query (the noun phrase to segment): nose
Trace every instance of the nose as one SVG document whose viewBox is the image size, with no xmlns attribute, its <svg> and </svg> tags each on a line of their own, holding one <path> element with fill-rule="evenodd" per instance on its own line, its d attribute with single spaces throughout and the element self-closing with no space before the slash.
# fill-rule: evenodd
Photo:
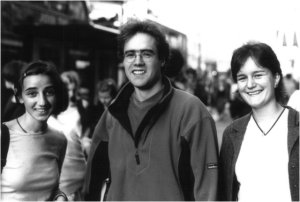
<svg viewBox="0 0 300 202">
<path fill-rule="evenodd" d="M 139 53 L 140 54 L 136 53 L 134 63 L 135 65 L 139 65 L 144 64 L 144 62 L 141 54 Z"/>
<path fill-rule="evenodd" d="M 45 95 L 41 94 L 38 98 L 38 104 L 41 106 L 45 105 L 47 103 L 47 99 L 46 99 Z"/>
<path fill-rule="evenodd" d="M 248 78 L 247 83 L 247 88 L 251 88 L 250 89 L 255 87 L 255 83 L 256 84 L 253 78 Z"/>
</svg>

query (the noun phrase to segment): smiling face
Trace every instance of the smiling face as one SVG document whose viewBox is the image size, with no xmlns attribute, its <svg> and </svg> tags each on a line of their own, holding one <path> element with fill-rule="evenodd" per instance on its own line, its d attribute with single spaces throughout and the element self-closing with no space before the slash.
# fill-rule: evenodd
<svg viewBox="0 0 300 202">
<path fill-rule="evenodd" d="M 147 34 L 141 33 L 137 33 L 125 43 L 124 50 L 124 64 L 126 76 L 136 89 L 144 90 L 148 90 L 154 88 L 160 82 L 162 77 L 161 73 L 161 69 L 162 63 L 159 59 L 155 39 L 151 36 Z M 133 61 L 130 62 L 129 63 L 128 59 Z"/>
<path fill-rule="evenodd" d="M 260 108 L 265 106 L 272 102 L 276 102 L 275 95 L 275 87 L 278 83 L 280 79 L 279 75 L 274 76 L 269 69 L 261 67 L 256 64 L 253 59 L 249 57 L 241 68 L 237 74 L 237 80 L 238 90 L 244 101 L 254 109 Z"/>
<path fill-rule="evenodd" d="M 102 91 L 104 92 L 99 91 L 98 94 L 98 100 L 106 107 L 108 106 L 112 99 L 112 97 L 110 91 Z"/>
<path fill-rule="evenodd" d="M 52 113 L 57 102 L 54 85 L 49 76 L 45 75 L 37 74 L 39 75 L 31 75 L 24 78 L 21 96 L 19 101 L 24 104 L 26 111 L 26 116 L 31 118 L 37 121 L 43 122 L 47 121 L 47 120 Z"/>
</svg>

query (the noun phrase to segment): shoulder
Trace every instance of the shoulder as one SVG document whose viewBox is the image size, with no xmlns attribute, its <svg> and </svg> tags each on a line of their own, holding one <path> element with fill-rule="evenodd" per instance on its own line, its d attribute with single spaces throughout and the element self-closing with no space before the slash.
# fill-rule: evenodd
<svg viewBox="0 0 300 202">
<path fill-rule="evenodd" d="M 198 113 L 201 112 L 206 114 L 210 114 L 209 113 L 206 107 L 201 100 L 197 97 L 189 93 L 179 89 L 174 89 L 174 92 L 173 97 L 171 101 L 172 105 L 178 109 L 178 110 L 181 109 L 191 110 Z"/>
<path fill-rule="evenodd" d="M 299 127 L 299 112 L 292 108 L 288 106 L 285 107 L 289 110 L 288 115 L 288 120 L 289 124 L 294 124 Z"/>
<path fill-rule="evenodd" d="M 289 110 L 289 114 L 293 115 L 294 116 L 299 117 L 299 112 L 295 109 L 294 108 L 289 106 L 284 106 Z"/>
<path fill-rule="evenodd" d="M 6 128 L 12 129 L 16 128 L 17 124 L 16 119 L 11 120 L 6 122 L 1 123 L 6 126 L 8 127 Z"/>
<path fill-rule="evenodd" d="M 50 125 L 48 125 L 48 130 L 47 134 L 48 132 L 51 136 L 52 137 L 58 142 L 60 142 L 62 144 L 66 144 L 67 140 L 65 136 L 62 131 L 59 130 Z"/>
<path fill-rule="evenodd" d="M 227 136 L 228 134 L 233 132 L 234 131 L 244 131 L 246 128 L 251 117 L 251 113 L 249 113 L 244 116 L 237 119 L 233 121 L 225 128 L 224 132 L 224 136 Z"/>
<path fill-rule="evenodd" d="M 197 97 L 192 94 L 180 89 L 174 88 L 174 98 L 179 99 L 183 101 L 190 102 L 198 102 L 200 101 L 198 97 Z"/>
</svg>

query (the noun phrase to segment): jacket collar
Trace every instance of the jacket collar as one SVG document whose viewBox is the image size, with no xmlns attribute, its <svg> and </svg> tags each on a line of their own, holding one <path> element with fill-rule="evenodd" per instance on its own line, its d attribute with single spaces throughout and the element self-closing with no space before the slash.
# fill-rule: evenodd
<svg viewBox="0 0 300 202">
<path fill-rule="evenodd" d="M 233 122 L 232 129 L 232 133 L 229 134 L 229 136 L 233 145 L 234 149 L 234 159 L 237 159 L 242 143 L 242 142 L 244 138 L 245 132 L 247 128 L 248 123 L 251 117 L 251 113 L 250 113 L 246 115 L 245 116 L 240 118 Z"/>
<path fill-rule="evenodd" d="M 115 99 L 113 100 L 111 104 L 108 108 L 109 111 L 120 123 L 129 134 L 132 134 L 132 131 L 129 118 L 127 112 L 128 107 L 131 94 L 134 92 L 134 88 L 132 84 L 129 82 L 124 85 L 124 86 L 119 92 Z M 158 115 L 162 114 L 162 111 L 169 102 L 171 98 L 173 93 L 173 89 L 171 85 L 171 83 L 167 77 L 163 77 L 162 80 L 163 80 L 164 88 L 163 96 L 159 102 L 146 114 L 145 118 L 150 118 L 154 116 L 155 115 L 158 119 Z M 142 120 L 141 125 L 145 124 L 146 120 Z"/>
</svg>

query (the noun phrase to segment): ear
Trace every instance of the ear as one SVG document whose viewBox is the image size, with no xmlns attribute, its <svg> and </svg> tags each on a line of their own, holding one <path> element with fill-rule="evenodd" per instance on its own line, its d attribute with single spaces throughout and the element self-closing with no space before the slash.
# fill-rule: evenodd
<svg viewBox="0 0 300 202">
<path fill-rule="evenodd" d="M 275 76 L 275 89 L 277 87 L 281 78 L 281 76 L 277 73 Z"/>
<path fill-rule="evenodd" d="M 17 90 L 18 89 L 14 88 L 14 96 L 16 100 L 17 104 L 18 103 L 24 104 L 24 102 L 21 96 L 18 96 Z"/>
<path fill-rule="evenodd" d="M 24 104 L 24 102 L 22 98 L 21 97 L 17 97 L 16 95 L 17 102 L 22 103 L 20 104 Z"/>
</svg>

